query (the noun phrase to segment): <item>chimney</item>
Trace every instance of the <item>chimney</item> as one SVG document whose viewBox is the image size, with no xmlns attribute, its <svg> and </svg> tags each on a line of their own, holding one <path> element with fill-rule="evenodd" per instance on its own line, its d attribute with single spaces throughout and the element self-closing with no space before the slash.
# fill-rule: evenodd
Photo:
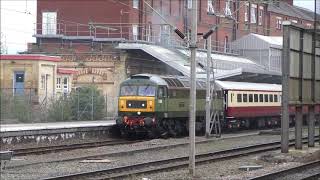
<svg viewBox="0 0 320 180">
<path fill-rule="evenodd" d="M 293 0 L 283 0 L 283 1 L 292 6 L 293 6 Z"/>
</svg>

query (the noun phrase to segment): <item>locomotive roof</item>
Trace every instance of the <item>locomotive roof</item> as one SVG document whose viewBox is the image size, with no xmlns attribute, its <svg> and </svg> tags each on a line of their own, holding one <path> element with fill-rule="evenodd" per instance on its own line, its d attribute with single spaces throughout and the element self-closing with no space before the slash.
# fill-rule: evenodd
<svg viewBox="0 0 320 180">
<path fill-rule="evenodd" d="M 152 74 L 137 74 L 131 76 L 131 79 L 140 78 L 148 79 L 154 82 L 159 85 L 164 85 L 169 87 L 170 88 L 183 88 L 190 87 L 190 81 L 188 77 L 180 76 L 164 76 Z M 205 88 L 205 81 L 198 79 L 196 84 L 198 89 Z"/>
<path fill-rule="evenodd" d="M 248 90 L 265 91 L 276 91 L 274 92 L 282 91 L 282 85 L 276 84 L 258 83 L 239 82 L 226 81 L 222 81 L 216 80 L 216 84 L 221 88 L 227 90 Z"/>
<path fill-rule="evenodd" d="M 129 78 L 132 79 L 136 79 L 140 78 L 144 79 L 148 79 L 153 82 L 159 85 L 163 85 L 166 86 L 168 85 L 167 82 L 158 75 L 148 74 L 135 74 L 137 75 L 133 75 Z"/>
<path fill-rule="evenodd" d="M 216 80 L 216 84 L 218 89 L 231 90 L 244 90 L 269 91 L 273 91 L 277 92 L 282 90 L 282 85 L 276 84 L 258 83 L 240 82 L 224 81 Z M 184 88 L 190 87 L 190 81 L 188 77 L 178 76 L 164 76 L 152 74 L 137 74 L 131 76 L 131 79 L 148 79 L 153 82 L 159 85 L 162 85 L 167 86 L 170 88 Z M 197 88 L 199 89 L 203 89 L 206 87 L 206 83 L 204 79 L 197 79 Z"/>
</svg>

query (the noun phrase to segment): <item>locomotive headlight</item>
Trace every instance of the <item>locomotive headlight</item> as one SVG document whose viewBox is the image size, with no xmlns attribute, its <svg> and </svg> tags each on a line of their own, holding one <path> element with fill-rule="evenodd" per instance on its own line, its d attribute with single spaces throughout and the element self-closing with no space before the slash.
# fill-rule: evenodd
<svg viewBox="0 0 320 180">
<path fill-rule="evenodd" d="M 139 115 L 141 115 L 141 112 L 139 111 L 136 113 Z"/>
<path fill-rule="evenodd" d="M 142 104 L 142 107 L 146 106 L 144 105 L 146 104 Z"/>
</svg>

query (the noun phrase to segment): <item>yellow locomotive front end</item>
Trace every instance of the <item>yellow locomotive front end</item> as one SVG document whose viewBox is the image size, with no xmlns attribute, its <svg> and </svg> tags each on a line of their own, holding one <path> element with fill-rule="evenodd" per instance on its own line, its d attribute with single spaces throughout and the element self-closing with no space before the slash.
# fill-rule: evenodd
<svg viewBox="0 0 320 180">
<path fill-rule="evenodd" d="M 120 85 L 120 92 L 118 102 L 118 113 L 117 124 L 120 129 L 121 133 L 125 135 L 132 133 L 138 133 L 147 132 L 155 126 L 155 102 L 157 85 L 153 83 L 148 80 L 144 79 L 143 80 L 139 79 L 132 79 L 126 81 Z"/>
</svg>

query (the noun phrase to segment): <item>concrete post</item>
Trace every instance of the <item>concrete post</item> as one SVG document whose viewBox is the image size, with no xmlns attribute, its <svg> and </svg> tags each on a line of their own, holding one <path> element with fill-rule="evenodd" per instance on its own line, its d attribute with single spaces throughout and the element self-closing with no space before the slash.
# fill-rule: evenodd
<svg viewBox="0 0 320 180">
<path fill-rule="evenodd" d="M 197 8 L 198 0 L 193 0 L 192 3 L 191 24 L 192 22 L 191 32 L 191 36 L 190 49 L 191 53 L 190 84 L 191 84 L 190 89 L 190 100 L 189 109 L 190 113 L 189 118 L 189 135 L 190 141 L 189 162 L 189 172 L 191 176 L 195 176 L 195 131 L 196 109 L 196 61 L 197 39 Z"/>
<path fill-rule="evenodd" d="M 302 129 L 303 117 L 302 108 L 300 107 L 298 107 L 296 112 L 295 125 L 295 148 L 298 149 L 302 149 Z"/>
<path fill-rule="evenodd" d="M 209 137 L 211 133 L 210 130 L 210 123 L 211 119 L 210 110 L 211 94 L 210 92 L 211 88 L 210 83 L 210 79 L 211 61 L 211 36 L 209 36 L 206 41 L 207 41 L 207 64 L 206 71 L 207 75 L 206 88 L 206 132 L 205 134 L 207 138 Z"/>
<path fill-rule="evenodd" d="M 314 141 L 315 141 L 315 115 L 314 108 L 312 108 L 311 110 L 310 108 L 308 119 L 308 147 L 314 147 L 315 145 Z"/>
<path fill-rule="evenodd" d="M 288 153 L 289 143 L 289 71 L 290 57 L 290 28 L 288 25 L 284 24 L 283 29 L 283 41 L 282 62 L 282 108 L 281 115 L 282 113 L 281 120 L 281 152 L 284 153 Z"/>
</svg>

